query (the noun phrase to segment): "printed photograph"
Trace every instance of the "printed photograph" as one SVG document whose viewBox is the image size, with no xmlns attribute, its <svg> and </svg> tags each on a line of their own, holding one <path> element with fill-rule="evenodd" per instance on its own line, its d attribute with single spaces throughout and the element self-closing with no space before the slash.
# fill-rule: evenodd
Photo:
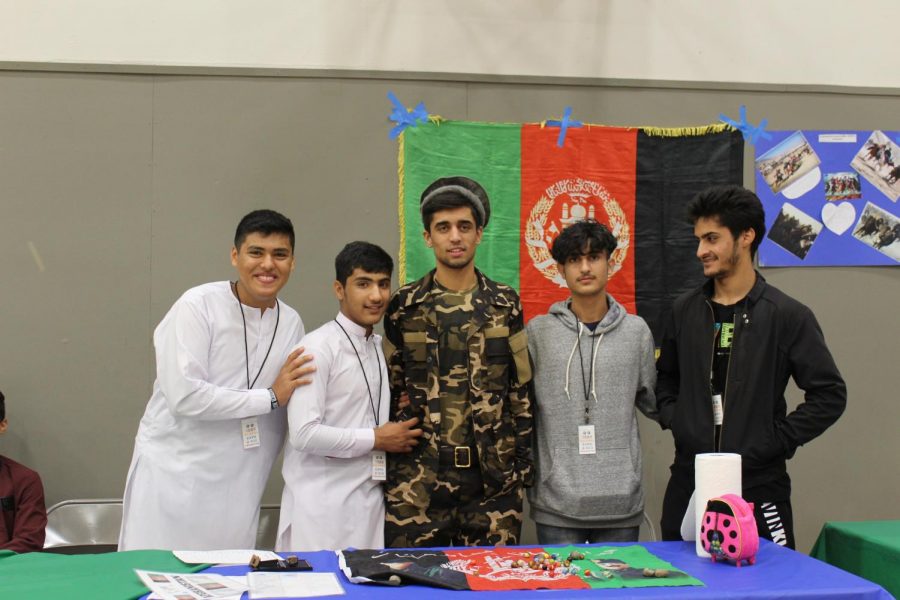
<svg viewBox="0 0 900 600">
<path fill-rule="evenodd" d="M 836 201 L 858 199 L 862 197 L 859 176 L 857 172 L 839 172 L 826 174 L 824 179 L 825 193 L 826 200 L 831 201 Z"/>
<path fill-rule="evenodd" d="M 203 589 L 210 590 L 210 591 L 215 590 L 226 589 L 226 586 L 224 584 L 216 582 L 210 582 L 208 583 L 201 583 L 200 585 Z"/>
<path fill-rule="evenodd" d="M 755 164 L 757 169 L 775 195 L 795 182 L 820 164 L 820 160 L 801 131 L 797 131 L 758 159 Z"/>
<path fill-rule="evenodd" d="M 821 222 L 789 203 L 784 203 L 767 236 L 774 243 L 801 259 L 805 258 L 815 242 L 823 226 Z"/>
<path fill-rule="evenodd" d="M 894 202 L 900 197 L 900 147 L 881 131 L 875 130 L 871 135 L 852 160 L 850 166 Z"/>
<path fill-rule="evenodd" d="M 900 218 L 871 203 L 867 203 L 853 231 L 853 237 L 896 261 L 900 262 Z"/>
</svg>

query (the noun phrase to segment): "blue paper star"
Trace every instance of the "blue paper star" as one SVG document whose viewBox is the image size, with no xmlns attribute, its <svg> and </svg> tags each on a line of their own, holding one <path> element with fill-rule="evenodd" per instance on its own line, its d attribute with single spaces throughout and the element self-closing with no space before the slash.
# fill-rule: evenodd
<svg viewBox="0 0 900 600">
<path fill-rule="evenodd" d="M 754 146 L 760 138 L 765 139 L 771 139 L 772 135 L 764 130 L 767 124 L 767 119 L 762 119 L 757 127 L 747 122 L 746 115 L 746 105 L 741 105 L 739 109 L 740 122 L 736 122 L 723 114 L 719 115 L 720 120 L 730 125 L 741 132 L 745 140 Z"/>
<path fill-rule="evenodd" d="M 387 97 L 395 107 L 390 114 L 389 119 L 398 124 L 389 131 L 389 138 L 394 139 L 400 135 L 407 127 L 416 127 L 419 122 L 428 122 L 428 113 L 425 107 L 424 102 L 420 102 L 413 110 L 409 110 L 403 105 L 392 91 L 388 91 Z"/>
</svg>

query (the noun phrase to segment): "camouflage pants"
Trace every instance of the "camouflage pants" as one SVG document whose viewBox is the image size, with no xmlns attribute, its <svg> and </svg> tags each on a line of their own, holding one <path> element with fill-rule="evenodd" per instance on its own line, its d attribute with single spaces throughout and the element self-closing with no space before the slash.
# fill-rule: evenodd
<svg viewBox="0 0 900 600">
<path fill-rule="evenodd" d="M 486 498 L 479 468 L 459 469 L 452 467 L 440 467 L 437 473 L 436 483 L 428 501 L 424 519 L 415 521 L 404 516 L 422 510 L 404 504 L 387 501 L 386 508 L 385 541 L 387 547 L 493 546 L 518 544 L 522 521 L 523 489 L 518 487 L 508 494 Z"/>
</svg>

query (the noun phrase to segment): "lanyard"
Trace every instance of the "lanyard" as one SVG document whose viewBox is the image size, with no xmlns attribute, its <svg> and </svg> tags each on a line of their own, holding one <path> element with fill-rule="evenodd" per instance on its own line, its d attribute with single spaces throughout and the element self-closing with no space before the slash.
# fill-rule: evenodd
<svg viewBox="0 0 900 600">
<path fill-rule="evenodd" d="M 339 321 L 334 320 L 347 338 L 356 355 L 365 382 L 376 427 L 379 426 L 379 418 L 383 381 L 383 371 L 381 367 L 380 358 L 376 348 L 376 357 L 379 373 L 378 397 L 377 408 L 375 402 L 364 366 L 358 351 L 353 343 L 351 338 Z"/>
<path fill-rule="evenodd" d="M 245 359 L 247 383 L 248 389 L 252 389 L 259 377 L 265 365 L 277 334 L 277 330 L 280 319 L 280 305 L 276 298 L 276 323 L 270 343 L 265 356 L 255 377 L 251 383 L 250 379 L 249 358 L 246 321 L 238 289 L 237 282 L 234 283 L 234 292 L 238 302 L 242 318 L 245 350 Z"/>
<path fill-rule="evenodd" d="M 580 330 L 578 340 L 579 364 L 581 368 L 581 376 L 584 390 L 584 417 L 586 425 L 590 423 L 590 397 L 593 393 L 595 403 L 597 400 L 596 395 L 593 390 L 594 376 L 594 362 L 595 352 L 603 336 L 602 332 L 595 343 L 588 337 L 591 349 L 587 380 L 585 380 L 585 370 L 582 351 L 580 341 Z M 578 327 L 584 327 L 582 323 Z"/>
</svg>

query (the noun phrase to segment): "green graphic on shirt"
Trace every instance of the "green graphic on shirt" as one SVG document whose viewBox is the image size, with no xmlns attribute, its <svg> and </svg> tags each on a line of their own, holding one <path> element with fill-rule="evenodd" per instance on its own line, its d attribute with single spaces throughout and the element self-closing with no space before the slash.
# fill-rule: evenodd
<svg viewBox="0 0 900 600">
<path fill-rule="evenodd" d="M 719 348 L 731 348 L 734 334 L 734 323 L 725 322 L 721 324 L 721 328 L 719 338 Z"/>
</svg>

